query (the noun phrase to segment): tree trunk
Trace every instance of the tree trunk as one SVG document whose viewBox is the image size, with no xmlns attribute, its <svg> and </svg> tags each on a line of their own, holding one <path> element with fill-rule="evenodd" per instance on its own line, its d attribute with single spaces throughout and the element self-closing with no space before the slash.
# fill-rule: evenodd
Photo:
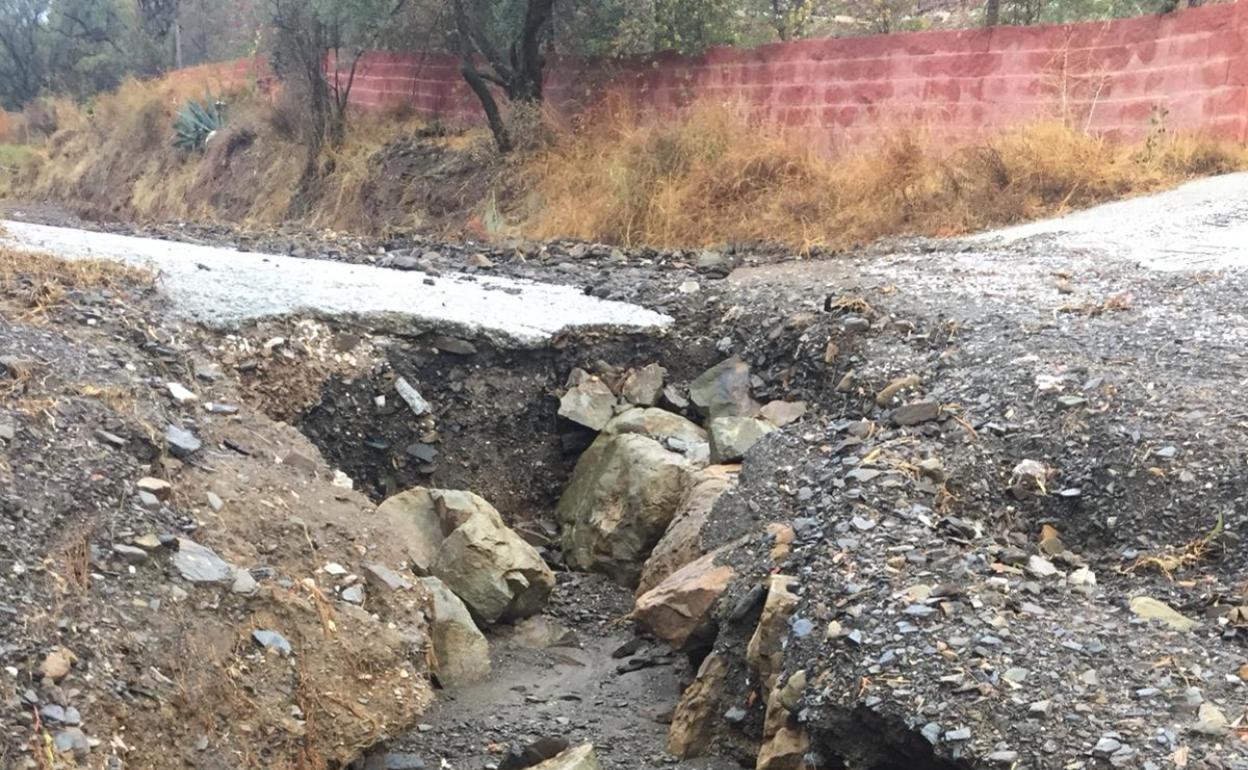
<svg viewBox="0 0 1248 770">
<path fill-rule="evenodd" d="M 1000 0 L 986 0 L 985 13 L 985 26 L 991 27 L 999 25 L 1000 9 Z"/>
<path fill-rule="evenodd" d="M 496 101 L 486 82 L 473 64 L 470 57 L 464 56 L 461 73 L 472 90 L 479 100 L 486 115 L 488 124 L 499 152 L 505 154 L 510 152 L 514 147 Z"/>
<path fill-rule="evenodd" d="M 519 46 L 513 49 L 513 76 L 509 91 L 509 98 L 516 101 L 541 102 L 543 94 L 543 63 L 540 49 L 542 33 L 550 23 L 553 10 L 554 0 L 529 0 L 522 29 Z"/>
</svg>

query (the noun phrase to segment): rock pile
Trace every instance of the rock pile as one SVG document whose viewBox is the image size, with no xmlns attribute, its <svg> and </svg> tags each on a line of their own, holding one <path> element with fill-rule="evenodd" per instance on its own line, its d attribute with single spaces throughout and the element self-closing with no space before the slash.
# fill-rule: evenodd
<svg viewBox="0 0 1248 770">
<path fill-rule="evenodd" d="M 505 525 L 499 513 L 485 500 L 470 492 L 417 487 L 387 499 L 377 510 L 408 555 L 412 569 L 421 576 L 417 581 L 427 598 L 426 611 L 431 630 L 434 671 L 443 686 L 458 686 L 483 679 L 490 674 L 489 645 L 480 627 L 536 616 L 542 609 L 555 585 L 555 576 L 535 549 Z"/>
<path fill-rule="evenodd" d="M 717 365 L 694 380 L 687 399 L 664 381 L 666 371 L 653 363 L 611 379 L 574 370 L 558 414 L 599 434 L 579 459 L 557 509 L 565 561 L 572 568 L 605 573 L 623 585 L 641 588 L 643 593 L 704 553 L 697 543 L 709 509 L 736 479 L 732 468 L 723 464 L 740 461 L 751 447 L 779 425 L 800 418 L 805 404 L 776 402 L 762 408 L 752 397 L 749 367 L 735 357 Z M 673 410 L 690 403 L 709 430 Z M 775 423 L 759 415 L 767 408 Z M 664 402 L 669 410 L 653 406 Z"/>
</svg>

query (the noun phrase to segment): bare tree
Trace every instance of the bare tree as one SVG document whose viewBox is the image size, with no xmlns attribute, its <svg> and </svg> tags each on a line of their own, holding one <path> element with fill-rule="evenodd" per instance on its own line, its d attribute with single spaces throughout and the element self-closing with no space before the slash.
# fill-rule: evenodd
<svg viewBox="0 0 1248 770">
<path fill-rule="evenodd" d="M 137 0 L 137 3 L 141 21 L 149 32 L 155 37 L 163 39 L 170 31 L 176 22 L 179 9 L 179 0 Z"/>
<path fill-rule="evenodd" d="M 268 0 L 270 21 L 276 33 L 273 65 L 278 75 L 296 88 L 291 97 L 305 101 L 303 137 L 307 153 L 303 181 L 304 186 L 317 176 L 319 161 L 326 142 L 332 146 L 340 143 L 345 133 L 349 101 L 360 59 L 365 52 L 374 46 L 382 33 L 402 10 L 408 0 Z M 333 70 L 327 74 L 326 69 L 332 61 Z"/>
<path fill-rule="evenodd" d="M 39 95 L 44 83 L 44 61 L 39 48 L 39 37 L 43 22 L 48 12 L 49 0 L 0 0 L 0 104 L 11 108 L 20 106 Z"/>
<path fill-rule="evenodd" d="M 499 151 L 505 153 L 513 150 L 514 142 L 503 119 L 491 85 L 495 86 L 513 103 L 541 103 L 543 96 L 543 60 L 541 45 L 550 28 L 555 0 L 527 0 L 523 20 L 513 39 L 508 43 L 506 55 L 494 42 L 487 21 L 487 0 L 452 0 L 454 8 L 462 75 L 481 103 Z"/>
</svg>

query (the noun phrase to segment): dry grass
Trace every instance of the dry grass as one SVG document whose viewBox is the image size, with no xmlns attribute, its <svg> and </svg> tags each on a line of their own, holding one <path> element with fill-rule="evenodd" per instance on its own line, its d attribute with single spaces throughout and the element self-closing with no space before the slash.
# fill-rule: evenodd
<svg viewBox="0 0 1248 770">
<path fill-rule="evenodd" d="M 497 220 L 499 207 L 517 213 L 519 234 L 538 238 L 571 237 L 633 245 L 699 246 L 738 242 L 773 242 L 804 250 L 814 247 L 845 248 L 898 234 L 950 235 L 1044 216 L 1169 186 L 1189 178 L 1248 167 L 1248 152 L 1238 146 L 1156 132 L 1145 142 L 1126 146 L 1096 138 L 1059 121 L 1032 124 L 951 151 L 929 140 L 921 130 L 883 132 L 879 142 L 832 158 L 819 143 L 756 118 L 740 107 L 702 104 L 676 117 L 643 114 L 609 101 L 600 111 L 585 116 L 579 130 L 555 130 L 550 141 L 525 147 L 526 158 L 504 165 L 480 153 L 480 131 L 433 140 L 460 160 L 449 173 L 404 161 L 407 148 L 393 146 L 422 127 L 408 111 L 354 116 L 343 146 L 326 150 L 317 187 L 296 206 L 303 224 L 364 233 L 425 224 L 424 207 L 443 223 Z M 90 216 L 145 220 L 221 220 L 243 225 L 269 225 L 289 220 L 305 156 L 296 139 L 299 111 L 247 90 L 226 91 L 203 79 L 178 78 L 125 84 L 85 109 L 62 100 L 41 101 L 19 120 L 34 145 L 9 154 L 21 170 L 0 179 L 18 197 L 69 201 Z M 228 102 L 228 125 L 203 154 L 178 152 L 169 143 L 173 115 L 188 98 L 200 98 L 208 91 Z"/>
<path fill-rule="evenodd" d="M 11 249 L 0 246 L 0 298 L 15 299 L 30 316 L 42 315 L 63 303 L 71 292 L 100 289 L 114 289 L 151 285 L 155 279 L 149 271 L 109 261 L 92 259 L 64 259 L 44 254 Z"/>
<path fill-rule="evenodd" d="M 209 71 L 202 76 L 126 82 L 116 92 L 100 95 L 86 108 L 58 99 L 39 102 L 39 114 L 24 118 L 23 122 L 43 127 L 28 144 L 7 152 L 0 144 L 0 165 L 21 169 L 7 181 L 0 177 L 0 195 L 70 202 L 88 216 L 156 221 L 183 220 L 220 220 L 249 225 L 276 224 L 287 220 L 304 166 L 305 151 L 298 141 L 300 114 L 289 105 L 248 88 L 213 82 Z M 409 112 L 393 111 L 352 116 L 343 146 L 327 149 L 320 162 L 324 173 L 305 218 L 308 224 L 359 231 L 369 220 L 364 209 L 367 188 L 381 172 L 372 161 L 377 152 L 391 142 L 425 126 Z M 189 99 L 203 99 L 207 93 L 227 103 L 227 124 L 202 153 L 187 153 L 171 146 L 173 117 Z"/>
<path fill-rule="evenodd" d="M 939 150 L 917 130 L 892 132 L 876 144 L 835 158 L 828 158 L 810 141 L 751 117 L 742 108 L 704 103 L 678 118 L 645 116 L 616 106 L 586 120 L 584 129 L 564 133 L 555 146 L 528 165 L 529 180 L 536 195 L 523 228 L 532 237 L 573 237 L 630 244 L 691 246 L 741 242 L 777 242 L 801 249 L 817 246 L 841 248 L 896 234 L 949 235 L 1039 217 L 1172 185 L 1188 178 L 1248 168 L 1248 153 L 1242 147 L 1158 133 L 1142 144 L 1126 146 L 1099 139 L 1055 121 L 1031 124 L 952 151 Z"/>
</svg>

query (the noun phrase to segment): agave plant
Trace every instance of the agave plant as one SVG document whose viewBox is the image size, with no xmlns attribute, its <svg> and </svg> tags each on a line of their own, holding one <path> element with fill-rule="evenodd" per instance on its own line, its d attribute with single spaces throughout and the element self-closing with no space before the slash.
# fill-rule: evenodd
<svg viewBox="0 0 1248 770">
<path fill-rule="evenodd" d="M 186 103 L 176 116 L 173 125 L 174 135 L 173 146 L 186 151 L 195 151 L 202 150 L 211 137 L 223 126 L 225 119 L 224 102 L 213 100 L 208 93 L 202 102 L 191 100 Z"/>
</svg>

